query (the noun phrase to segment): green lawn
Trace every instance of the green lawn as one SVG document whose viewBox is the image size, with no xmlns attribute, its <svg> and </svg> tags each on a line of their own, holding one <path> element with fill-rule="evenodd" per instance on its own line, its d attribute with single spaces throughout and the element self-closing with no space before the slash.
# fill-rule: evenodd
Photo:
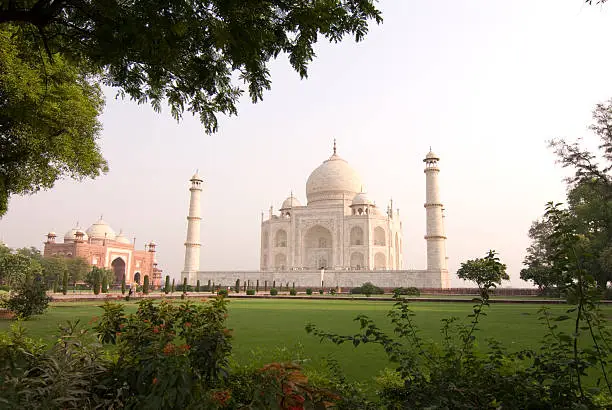
<svg viewBox="0 0 612 410">
<path fill-rule="evenodd" d="M 358 324 L 352 320 L 357 315 L 363 313 L 375 319 L 383 328 L 391 329 L 386 313 L 392 307 L 392 302 L 317 300 L 292 300 L 254 299 L 234 300 L 230 304 L 229 327 L 234 329 L 233 354 L 237 363 L 242 364 L 252 363 L 261 364 L 272 361 L 294 358 L 299 355 L 305 356 L 315 365 L 329 354 L 333 354 L 340 362 L 347 375 L 354 380 L 367 381 L 385 367 L 391 367 L 380 346 L 368 345 L 355 348 L 351 345 L 335 346 L 328 342 L 320 343 L 318 339 L 304 332 L 304 325 L 310 321 L 327 330 L 348 334 L 358 331 Z M 533 346 L 540 341 L 546 329 L 537 321 L 539 305 L 533 304 L 492 304 L 487 310 L 487 315 L 480 326 L 482 335 L 504 341 L 504 345 L 514 349 Z M 87 327 L 92 317 L 101 314 L 96 302 L 72 303 L 53 303 L 45 315 L 36 317 L 24 323 L 31 336 L 51 341 L 57 333 L 57 323 L 79 319 Z M 411 304 L 417 315 L 415 320 L 425 338 L 439 340 L 441 319 L 454 316 L 464 319 L 472 311 L 471 303 L 446 303 L 422 302 Z M 560 312 L 568 307 L 563 305 L 550 305 L 551 311 Z M 10 321 L 0 320 L 0 330 L 9 329 Z M 136 310 L 136 303 L 126 303 L 128 313 Z"/>
</svg>

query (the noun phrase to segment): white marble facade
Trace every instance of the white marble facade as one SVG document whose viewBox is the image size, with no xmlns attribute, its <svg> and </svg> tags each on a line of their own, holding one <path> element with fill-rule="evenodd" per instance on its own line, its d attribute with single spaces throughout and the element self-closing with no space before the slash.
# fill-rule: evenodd
<svg viewBox="0 0 612 410">
<path fill-rule="evenodd" d="M 303 206 L 293 194 L 283 202 L 277 214 L 271 207 L 267 219 L 261 222 L 261 248 L 260 271 L 273 271 L 333 269 L 338 270 L 402 270 L 402 225 L 399 219 L 399 210 L 392 210 L 392 203 L 382 212 L 362 189 L 361 180 L 357 172 L 343 159 L 338 155 L 334 144 L 334 154 L 311 173 L 306 185 L 307 204 Z"/>
</svg>

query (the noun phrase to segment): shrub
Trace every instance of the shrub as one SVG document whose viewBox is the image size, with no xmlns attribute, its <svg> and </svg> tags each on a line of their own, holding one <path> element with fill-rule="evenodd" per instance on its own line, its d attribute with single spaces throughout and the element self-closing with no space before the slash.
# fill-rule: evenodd
<svg viewBox="0 0 612 410">
<path fill-rule="evenodd" d="M 270 291 L 270 295 L 275 296 L 278 294 L 278 290 L 275 288 L 271 288 Z"/>
<path fill-rule="evenodd" d="M 253 289 L 248 289 L 246 292 L 247 295 L 255 295 L 256 291 Z"/>
<path fill-rule="evenodd" d="M 46 287 L 40 277 L 33 280 L 28 279 L 14 286 L 12 291 L 7 299 L 3 299 L 0 303 L 0 306 L 8 309 L 14 313 L 17 318 L 26 320 L 32 316 L 44 313 L 51 298 L 46 295 Z"/>
<path fill-rule="evenodd" d="M 306 294 L 308 295 L 312 295 L 313 291 L 312 288 L 306 288 Z"/>
<path fill-rule="evenodd" d="M 169 275 L 166 275 L 164 289 L 164 293 L 167 294 L 170 292 L 170 279 Z"/>
<path fill-rule="evenodd" d="M 295 288 L 291 288 L 289 292 L 290 294 L 290 295 L 294 296 L 298 293 L 297 292 Z"/>
<path fill-rule="evenodd" d="M 354 294 L 363 294 L 367 296 L 368 297 L 372 295 L 373 294 L 384 294 L 384 290 L 374 285 L 370 282 L 366 282 L 360 287 L 355 288 L 351 289 L 351 293 Z"/>
<path fill-rule="evenodd" d="M 121 291 L 122 295 L 124 295 L 126 291 L 126 286 L 125 275 L 122 280 L 121 287 Z"/>
<path fill-rule="evenodd" d="M 392 293 L 396 296 L 405 295 L 416 296 L 420 296 L 420 291 L 415 287 L 400 287 L 392 289 Z"/>
<path fill-rule="evenodd" d="M 335 295 L 337 293 L 336 288 L 330 288 L 329 292 L 331 296 L 332 295 Z"/>
<path fill-rule="evenodd" d="M 200 284 L 200 280 L 197 280 L 196 285 L 196 290 L 194 291 L 199 292 L 201 291 Z"/>
<path fill-rule="evenodd" d="M 323 295 L 324 294 L 324 290 L 323 289 L 319 289 L 318 291 L 320 295 Z"/>
<path fill-rule="evenodd" d="M 220 296 L 225 297 L 229 296 L 228 295 L 228 290 L 224 288 L 222 289 L 218 289 L 220 290 L 216 293 Z"/>
<path fill-rule="evenodd" d="M 257 293 L 259 290 L 259 280 L 257 280 L 256 283 L 256 287 L 255 289 Z"/>
<path fill-rule="evenodd" d="M 235 293 L 239 293 L 240 291 L 240 279 L 236 279 L 235 286 L 235 290 L 234 288 Z"/>
<path fill-rule="evenodd" d="M 187 281 L 187 277 L 184 277 L 183 282 L 182 292 L 186 292 L 188 290 Z"/>
<path fill-rule="evenodd" d="M 53 283 L 53 293 L 58 293 L 58 287 L 57 280 L 54 280 Z M 10 289 L 6 289 L 7 291 Z M 1 288 L 0 290 L 2 290 Z"/>
<path fill-rule="evenodd" d="M 143 285 L 143 292 L 145 295 L 149 293 L 149 276 L 147 275 L 144 276 Z"/>
<path fill-rule="evenodd" d="M 102 285 L 101 292 L 103 293 L 107 293 L 108 291 L 108 280 L 106 275 L 103 275 L 102 280 Z"/>
<path fill-rule="evenodd" d="M 175 280 L 173 277 L 172 282 L 171 289 L 171 293 L 174 293 L 175 289 Z"/>
</svg>

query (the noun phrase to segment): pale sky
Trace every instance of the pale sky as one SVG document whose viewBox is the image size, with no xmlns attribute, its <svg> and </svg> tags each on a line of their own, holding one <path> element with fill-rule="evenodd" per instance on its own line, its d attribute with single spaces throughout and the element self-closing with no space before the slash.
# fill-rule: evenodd
<svg viewBox="0 0 612 410">
<path fill-rule="evenodd" d="M 447 249 L 453 287 L 464 285 L 454 274 L 462 261 L 483 256 L 488 249 L 497 249 L 511 276 L 511 286 L 526 286 L 519 278 L 531 223 L 543 213 L 545 202 L 565 200 L 564 170 L 558 165 L 546 141 L 554 137 L 585 138 L 589 145 L 596 142 L 587 130 L 594 105 L 612 97 L 612 6 L 585 6 L 582 0 L 441 0 L 436 2 L 381 0 L 384 24 L 372 27 L 364 42 L 320 43 L 307 80 L 300 80 L 284 56 L 271 64 L 272 88 L 261 103 L 252 105 L 246 97 L 240 104 L 238 117 L 220 118 L 220 132 L 209 137 L 196 119 L 189 117 L 177 124 L 166 109 L 159 115 L 149 107 L 114 99 L 115 90 L 107 89 L 101 144 L 111 172 L 95 181 L 60 181 L 52 190 L 25 197 L 11 197 L 8 213 L 0 220 L 0 237 L 9 247 L 42 246 L 47 231 L 54 230 L 61 236 L 78 222 L 86 229 L 101 215 L 118 232 L 121 227 L 141 250 L 145 240 L 158 242 L 158 261 L 165 274 L 179 279 L 183 264 L 190 177 L 197 168 L 204 179 L 201 270 L 238 270 L 259 268 L 260 214 L 272 204 L 276 211 L 291 191 L 305 204 L 305 185 L 310 172 L 330 156 L 333 137 L 338 141 L 338 153 L 360 173 L 370 197 L 384 210 L 391 196 L 402 214 L 405 266 L 410 269 L 425 269 L 425 182 L 422 159 L 430 147 L 441 157 L 440 189 L 446 212 Z"/>
</svg>

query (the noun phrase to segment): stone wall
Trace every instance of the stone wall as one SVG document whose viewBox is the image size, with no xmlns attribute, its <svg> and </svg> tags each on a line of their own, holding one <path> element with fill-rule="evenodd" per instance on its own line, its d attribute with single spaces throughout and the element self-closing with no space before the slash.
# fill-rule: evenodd
<svg viewBox="0 0 612 410">
<path fill-rule="evenodd" d="M 358 287 L 367 281 L 384 288 L 405 287 L 430 288 L 442 288 L 442 278 L 447 275 L 447 271 L 401 270 L 352 271 L 338 270 L 310 271 L 293 271 L 277 271 L 273 272 L 251 271 L 197 271 L 197 278 L 203 286 L 207 284 L 209 280 L 217 285 L 228 286 L 233 286 L 238 278 L 242 284 L 249 280 L 254 286 L 258 280 L 261 288 L 267 280 L 268 288 L 276 281 L 277 286 L 288 283 L 297 287 L 321 287 L 323 282 L 323 287 Z"/>
</svg>

